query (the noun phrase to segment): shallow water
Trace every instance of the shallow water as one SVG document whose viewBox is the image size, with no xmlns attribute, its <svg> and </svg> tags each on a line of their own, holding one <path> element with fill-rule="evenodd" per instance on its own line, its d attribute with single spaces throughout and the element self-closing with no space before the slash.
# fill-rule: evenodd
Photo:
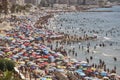
<svg viewBox="0 0 120 80">
<path fill-rule="evenodd" d="M 60 32 L 64 32 L 68 34 L 73 35 L 83 36 L 84 34 L 84 31 L 90 36 L 95 35 L 99 38 L 98 39 L 93 41 L 84 41 L 77 43 L 76 43 L 69 45 L 65 45 L 63 46 L 67 49 L 70 49 L 75 48 L 75 52 L 79 55 L 76 57 L 71 54 L 68 54 L 71 56 L 79 60 L 85 60 L 86 58 L 90 58 L 90 56 L 93 56 L 93 60 L 89 63 L 91 64 L 94 63 L 98 64 L 99 60 L 100 59 L 104 60 L 107 66 L 107 68 L 113 69 L 115 65 L 117 68 L 117 73 L 120 74 L 120 6 L 115 6 L 111 8 L 104 8 L 94 9 L 97 10 L 111 10 L 114 12 L 77 12 L 65 13 L 61 13 L 54 18 L 56 19 L 52 19 L 49 26 L 53 28 L 50 29 L 54 28 L 54 30 Z M 94 47 L 95 45 L 100 43 L 105 43 L 106 46 L 105 47 L 101 47 L 97 46 L 97 47 L 95 50 Z M 87 53 L 86 51 L 88 42 L 89 44 L 90 42 L 90 53 Z M 79 45 L 84 47 L 83 51 L 81 48 L 79 50 Z M 116 63 L 113 58 L 114 57 L 118 58 L 117 59 Z M 94 30 L 98 32 L 98 33 L 93 32 L 89 32 Z M 112 46 L 109 45 L 112 44 Z"/>
</svg>

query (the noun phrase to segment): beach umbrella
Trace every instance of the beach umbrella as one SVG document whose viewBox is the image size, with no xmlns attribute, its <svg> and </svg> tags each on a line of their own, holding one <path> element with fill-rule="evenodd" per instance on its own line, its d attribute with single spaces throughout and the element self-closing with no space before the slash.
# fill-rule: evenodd
<svg viewBox="0 0 120 80">
<path fill-rule="evenodd" d="M 4 58 L 7 60 L 12 60 L 9 58 Z"/>
<path fill-rule="evenodd" d="M 61 57 L 65 57 L 60 53 L 58 51 L 57 56 Z"/>
<path fill-rule="evenodd" d="M 27 62 L 28 65 L 35 65 L 35 63 L 31 61 Z"/>
<path fill-rule="evenodd" d="M 23 56 L 25 57 L 21 57 L 24 59 L 28 59 L 30 57 Z"/>
<path fill-rule="evenodd" d="M 99 74 L 102 76 L 107 76 L 107 72 L 103 71 Z"/>
<path fill-rule="evenodd" d="M 85 61 L 80 61 L 80 64 L 87 64 L 87 62 Z"/>
<path fill-rule="evenodd" d="M 47 70 L 52 71 L 53 71 L 57 68 L 55 67 L 51 67 Z"/>
<path fill-rule="evenodd" d="M 23 53 L 24 52 L 19 52 L 18 55 L 22 55 Z"/>
<path fill-rule="evenodd" d="M 87 69 L 86 72 L 90 73 L 93 72 L 91 69 Z"/>
<path fill-rule="evenodd" d="M 91 70 L 94 71 L 97 69 L 93 67 L 92 66 Z"/>
<path fill-rule="evenodd" d="M 45 58 L 48 58 L 50 56 L 45 55 L 41 57 Z"/>
<path fill-rule="evenodd" d="M 44 77 L 39 80 L 48 80 Z"/>
<path fill-rule="evenodd" d="M 39 67 L 44 67 L 46 65 L 42 64 L 39 64 Z"/>
<path fill-rule="evenodd" d="M 85 80 L 102 80 L 97 78 L 97 77 L 90 77 L 87 79 Z"/>
<path fill-rule="evenodd" d="M 34 58 L 38 58 L 36 59 L 41 58 L 42 58 L 42 56 L 37 56 Z"/>
<path fill-rule="evenodd" d="M 85 80 L 90 80 L 90 77 L 85 77 Z"/>
<path fill-rule="evenodd" d="M 50 63 L 51 66 L 56 66 L 56 64 L 54 63 Z"/>
<path fill-rule="evenodd" d="M 111 73 L 110 76 L 116 76 L 116 73 Z"/>
<path fill-rule="evenodd" d="M 46 58 L 42 58 L 43 61 L 48 61 L 48 59 Z"/>
<path fill-rule="evenodd" d="M 72 63 L 68 62 L 67 65 L 68 66 L 72 66 Z"/>
<path fill-rule="evenodd" d="M 30 69 L 34 70 L 32 69 L 36 69 L 36 66 L 35 65 L 31 65 L 30 68 Z"/>
<path fill-rule="evenodd" d="M 62 69 L 57 69 L 54 71 L 63 72 L 66 70 Z"/>
<path fill-rule="evenodd" d="M 3 56 L 3 54 L 0 54 L 0 56 Z"/>
<path fill-rule="evenodd" d="M 105 76 L 105 77 L 102 78 L 104 79 L 109 79 L 109 78 Z"/>
<path fill-rule="evenodd" d="M 84 70 L 81 69 L 79 69 L 74 72 L 82 72 Z"/>
<path fill-rule="evenodd" d="M 2 51 L 0 51 L 0 54 L 4 54 L 4 52 Z"/>
<path fill-rule="evenodd" d="M 49 54 L 49 51 L 45 50 L 43 50 L 44 54 Z"/>
<path fill-rule="evenodd" d="M 70 61 L 68 59 L 64 59 L 64 62 L 67 63 Z"/>
<path fill-rule="evenodd" d="M 85 76 L 86 75 L 83 71 L 82 69 L 79 69 L 74 72 L 76 72 L 81 76 Z"/>
<path fill-rule="evenodd" d="M 94 74 L 98 75 L 100 73 L 98 72 L 94 72 Z"/>
<path fill-rule="evenodd" d="M 60 57 L 56 57 L 58 58 L 54 58 L 59 61 L 62 60 Z"/>
<path fill-rule="evenodd" d="M 77 73 L 81 76 L 85 76 L 87 75 L 83 72 L 79 72 Z"/>
<path fill-rule="evenodd" d="M 85 71 L 88 69 L 85 67 L 83 68 L 81 69 Z"/>
<path fill-rule="evenodd" d="M 48 65 L 48 62 L 44 62 L 41 64 Z"/>
<path fill-rule="evenodd" d="M 73 67 L 68 67 L 72 70 L 74 70 L 76 68 L 72 66 Z"/>
<path fill-rule="evenodd" d="M 19 58 L 19 56 L 18 55 L 14 55 L 13 58 Z"/>
<path fill-rule="evenodd" d="M 88 67 L 88 64 L 81 64 L 81 66 L 86 67 Z"/>
<path fill-rule="evenodd" d="M 35 59 L 38 61 L 43 61 L 42 58 L 37 58 L 39 59 Z"/>
<path fill-rule="evenodd" d="M 42 37 L 36 37 L 38 38 L 34 38 L 39 41 L 40 40 L 42 40 Z"/>
<path fill-rule="evenodd" d="M 9 49 L 5 49 L 4 52 L 9 52 L 10 50 Z"/>
<path fill-rule="evenodd" d="M 49 56 L 50 62 L 54 62 L 55 60 L 54 56 Z"/>
<path fill-rule="evenodd" d="M 25 62 L 23 61 L 21 61 L 17 63 L 21 64 L 25 64 Z"/>
<path fill-rule="evenodd" d="M 73 62 L 77 63 L 78 61 L 75 59 L 71 59 L 71 62 L 75 63 Z"/>
</svg>

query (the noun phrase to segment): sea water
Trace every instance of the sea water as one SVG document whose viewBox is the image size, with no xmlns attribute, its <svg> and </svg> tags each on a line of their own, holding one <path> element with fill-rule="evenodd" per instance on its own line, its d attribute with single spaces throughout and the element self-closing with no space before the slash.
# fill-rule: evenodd
<svg viewBox="0 0 120 80">
<path fill-rule="evenodd" d="M 56 31 L 60 32 L 64 32 L 64 33 L 72 35 L 83 36 L 84 34 L 84 32 L 82 30 L 86 31 L 86 35 L 87 34 L 90 36 L 96 35 L 98 38 L 97 40 L 93 40 L 85 41 L 78 42 L 70 45 L 64 45 L 64 48 L 69 50 L 75 48 L 75 52 L 78 54 L 77 57 L 72 55 L 73 54 L 67 54 L 70 56 L 77 59 L 78 60 L 86 60 L 86 58 L 90 59 L 90 56 L 93 56 L 93 60 L 89 62 L 91 63 L 90 64 L 94 63 L 98 64 L 99 63 L 99 59 L 101 59 L 105 61 L 107 68 L 113 69 L 115 65 L 117 69 L 117 73 L 120 74 L 120 6 L 114 6 L 111 8 L 101 8 L 93 9 L 91 10 L 96 10 L 96 12 L 72 12 L 64 13 L 64 12 L 59 14 L 50 22 L 50 26 Z M 94 46 L 100 43 L 106 43 L 104 44 L 107 46 L 103 47 L 96 46 L 96 49 L 94 49 Z M 87 53 L 86 51 L 88 42 L 89 44 L 90 42 L 90 53 Z M 84 48 L 83 50 L 78 48 L 79 46 L 83 46 Z M 99 33 L 90 33 L 90 31 L 94 31 L 93 30 L 97 32 Z M 118 58 L 117 59 L 117 61 L 114 61 L 114 57 Z M 102 10 L 102 12 L 97 12 L 97 10 Z M 109 10 L 112 12 L 107 12 L 107 10 Z M 112 44 L 112 46 L 109 45 Z"/>
</svg>

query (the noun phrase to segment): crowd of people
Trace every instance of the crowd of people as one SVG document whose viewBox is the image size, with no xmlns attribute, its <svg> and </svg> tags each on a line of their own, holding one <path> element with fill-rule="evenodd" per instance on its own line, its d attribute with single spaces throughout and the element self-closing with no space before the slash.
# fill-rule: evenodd
<svg viewBox="0 0 120 80">
<path fill-rule="evenodd" d="M 0 36 L 0 42 L 3 43 L 0 48 L 0 57 L 3 58 L 10 59 L 14 61 L 15 61 L 16 65 L 15 69 L 18 69 L 21 74 L 22 72 L 23 76 L 22 75 L 21 78 L 27 80 L 34 80 L 32 79 L 39 80 L 119 80 L 120 78 L 120 76 L 117 75 L 115 70 L 110 71 L 105 69 L 105 65 L 104 61 L 100 60 L 99 62 L 100 64 L 99 66 L 92 64 L 94 65 L 90 65 L 88 59 L 85 60 L 87 61 L 79 61 L 67 55 L 72 52 L 74 54 L 73 55 L 77 56 L 77 53 L 75 53 L 75 49 L 71 50 L 68 52 L 62 47 L 64 46 L 58 46 L 58 44 L 64 44 L 67 40 L 69 45 L 70 39 L 71 41 L 76 40 L 82 40 L 95 39 L 98 37 L 88 37 L 87 35 L 83 38 L 70 36 L 63 33 L 58 33 L 48 29 L 45 25 L 43 27 L 43 23 L 41 23 L 41 21 L 45 23 L 44 24 L 48 24 L 47 21 L 50 17 L 51 19 L 51 14 L 48 14 L 44 12 L 35 12 L 25 16 L 18 16 L 15 18 L 8 18 L 8 20 L 14 28 L 8 31 L 9 30 L 4 30 L 6 36 Z M 54 40 L 56 43 L 56 47 L 57 48 L 53 49 L 53 45 L 51 44 Z M 116 58 L 113 59 L 117 60 Z M 92 59 L 92 58 L 93 57 L 89 58 Z M 88 47 L 89 49 L 89 44 Z"/>
</svg>

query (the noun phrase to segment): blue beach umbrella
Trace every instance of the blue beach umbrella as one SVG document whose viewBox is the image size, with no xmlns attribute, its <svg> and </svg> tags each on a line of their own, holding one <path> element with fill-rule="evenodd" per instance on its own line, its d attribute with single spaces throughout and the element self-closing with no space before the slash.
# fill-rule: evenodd
<svg viewBox="0 0 120 80">
<path fill-rule="evenodd" d="M 103 71 L 99 74 L 104 77 L 105 76 L 107 76 L 107 72 Z"/>
<path fill-rule="evenodd" d="M 96 75 L 100 73 L 98 72 L 94 72 L 95 75 L 96 73 Z"/>
<path fill-rule="evenodd" d="M 74 72 L 76 72 L 81 76 L 85 76 L 85 74 L 82 69 L 79 69 Z"/>
<path fill-rule="evenodd" d="M 79 72 L 77 73 L 81 76 L 86 76 L 84 72 Z"/>
<path fill-rule="evenodd" d="M 41 38 L 43 37 L 37 37 L 36 40 L 38 40 L 38 41 L 43 39 Z"/>
<path fill-rule="evenodd" d="M 48 80 L 46 78 L 42 78 L 39 80 Z"/>
<path fill-rule="evenodd" d="M 82 72 L 84 70 L 81 69 L 79 69 L 74 72 Z"/>
<path fill-rule="evenodd" d="M 81 64 L 81 66 L 86 67 L 88 67 L 88 64 Z"/>
<path fill-rule="evenodd" d="M 44 48 L 44 49 L 41 50 L 45 53 L 43 54 L 49 54 L 49 51 L 48 50 Z"/>
</svg>

